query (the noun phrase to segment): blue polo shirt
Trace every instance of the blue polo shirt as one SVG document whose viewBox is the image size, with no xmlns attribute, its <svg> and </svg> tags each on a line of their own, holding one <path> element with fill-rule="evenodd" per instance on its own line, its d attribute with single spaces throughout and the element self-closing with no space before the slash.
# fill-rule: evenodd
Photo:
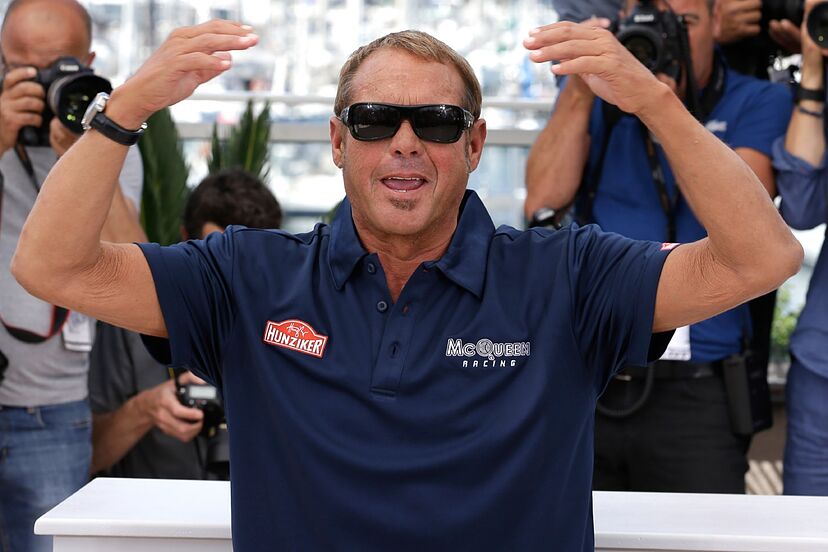
<svg viewBox="0 0 828 552">
<path fill-rule="evenodd" d="M 624 116 L 615 126 L 610 137 L 593 211 L 594 220 L 604 231 L 615 232 L 639 240 L 667 241 L 667 217 L 661 205 L 657 188 L 653 179 L 644 139 L 646 128 L 636 117 Z M 792 109 L 792 99 L 787 87 L 748 77 L 726 68 L 725 90 L 706 122 L 707 129 L 733 149 L 750 148 L 771 158 L 773 141 L 785 133 Z M 744 305 L 690 327 L 691 361 L 706 362 L 718 360 L 741 351 L 743 333 L 751 326 L 748 305 Z M 683 243 L 696 241 L 706 236 L 706 231 L 694 215 L 685 199 L 680 196 L 675 211 L 677 241 Z M 591 140 L 587 170 L 591 172 L 604 142 L 605 124 L 600 102 L 596 101 L 591 114 L 589 129 Z M 675 179 L 661 147 L 656 144 L 658 158 L 665 175 L 666 187 L 672 201 L 677 191 Z"/>
<path fill-rule="evenodd" d="M 378 255 L 365 251 L 353 226 L 349 202 L 344 201 L 332 224 L 301 235 L 233 227 L 222 234 L 169 247 L 141 245 L 150 266 L 169 335 L 173 364 L 188 368 L 222 389 L 230 431 L 234 550 L 558 550 L 593 550 L 591 495 L 594 408 L 597 397 L 615 369 L 647 362 L 658 279 L 667 253 L 659 243 L 639 242 L 600 231 L 595 225 L 559 231 L 496 229 L 476 193 L 467 191 L 452 241 L 441 259 L 423 263 L 409 278 L 397 301 L 392 303 Z"/>
</svg>

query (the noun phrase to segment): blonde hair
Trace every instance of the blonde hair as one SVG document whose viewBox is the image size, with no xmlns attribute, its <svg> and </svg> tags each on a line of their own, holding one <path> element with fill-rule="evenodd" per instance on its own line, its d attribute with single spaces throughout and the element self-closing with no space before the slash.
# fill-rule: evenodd
<svg viewBox="0 0 828 552">
<path fill-rule="evenodd" d="M 359 48 L 351 54 L 341 69 L 334 106 L 334 113 L 337 117 L 351 102 L 353 79 L 361 64 L 374 52 L 386 48 L 398 49 L 421 59 L 449 65 L 457 70 L 464 84 L 464 106 L 477 120 L 481 111 L 482 95 L 480 85 L 469 63 L 453 49 L 441 41 L 424 32 L 412 30 L 408 30 L 388 34 Z"/>
</svg>

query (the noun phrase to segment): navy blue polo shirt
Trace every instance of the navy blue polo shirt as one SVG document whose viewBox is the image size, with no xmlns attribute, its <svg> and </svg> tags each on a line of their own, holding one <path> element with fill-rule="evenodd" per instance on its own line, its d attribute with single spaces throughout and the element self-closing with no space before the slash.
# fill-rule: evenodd
<svg viewBox="0 0 828 552">
<path fill-rule="evenodd" d="M 173 364 L 188 368 L 222 389 L 230 429 L 233 537 L 235 550 L 593 550 L 591 482 L 593 458 L 593 416 L 596 399 L 615 369 L 647 362 L 657 285 L 666 252 L 659 243 L 639 242 L 600 231 L 595 225 L 558 231 L 496 229 L 476 193 L 467 191 L 454 237 L 442 259 L 423 263 L 409 278 L 397 301 L 392 303 L 378 256 L 364 250 L 353 226 L 349 202 L 344 201 L 331 226 L 320 225 L 307 234 L 230 227 L 225 233 L 169 247 L 142 245 L 153 275 L 170 340 Z"/>
<path fill-rule="evenodd" d="M 615 125 L 608 144 L 602 175 L 593 209 L 593 219 L 604 231 L 615 232 L 640 240 L 668 241 L 666 216 L 653 178 L 644 140 L 646 128 L 637 118 L 625 116 Z M 785 133 L 792 109 L 792 100 L 788 87 L 763 81 L 726 69 L 725 90 L 706 122 L 707 129 L 733 149 L 750 148 L 771 158 L 773 140 Z M 743 332 L 750 327 L 748 304 L 690 326 L 691 360 L 697 362 L 715 361 L 741 351 Z M 680 197 L 674 210 L 678 242 L 687 243 L 699 240 L 707 234 L 684 198 Z M 591 143 L 587 170 L 592 171 L 604 141 L 605 125 L 600 102 L 596 101 L 592 111 L 589 127 Z M 666 187 L 672 200 L 677 192 L 674 177 L 661 147 L 656 144 L 658 158 L 665 175 Z"/>
</svg>

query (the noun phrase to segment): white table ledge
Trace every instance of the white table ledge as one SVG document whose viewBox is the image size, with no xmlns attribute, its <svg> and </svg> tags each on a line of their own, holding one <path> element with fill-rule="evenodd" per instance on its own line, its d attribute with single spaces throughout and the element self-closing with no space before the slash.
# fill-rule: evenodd
<svg viewBox="0 0 828 552">
<path fill-rule="evenodd" d="M 702 551 L 710 552 L 828 552 L 828 498 L 810 497 L 594 492 L 596 550 L 619 552 L 645 551 L 660 552 Z M 97 478 L 39 519 L 34 526 L 36 534 L 53 535 L 55 552 L 143 551 L 164 552 L 232 552 L 230 525 L 230 488 L 227 482 Z"/>
</svg>

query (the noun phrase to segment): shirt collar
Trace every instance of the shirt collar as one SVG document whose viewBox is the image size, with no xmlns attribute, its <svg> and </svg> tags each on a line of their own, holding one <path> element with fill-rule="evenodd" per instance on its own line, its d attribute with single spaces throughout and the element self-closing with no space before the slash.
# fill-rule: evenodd
<svg viewBox="0 0 828 552">
<path fill-rule="evenodd" d="M 438 260 L 425 263 L 426 268 L 437 268 L 451 281 L 473 293 L 479 298 L 482 294 L 485 282 L 486 266 L 490 241 L 494 231 L 494 224 L 478 196 L 474 191 L 466 190 L 460 209 L 458 223 L 446 253 Z M 329 251 L 329 263 L 335 286 L 338 290 L 342 288 L 361 259 L 368 254 L 360 242 L 353 223 L 350 203 L 346 197 L 337 211 L 331 225 L 331 239 Z"/>
</svg>

